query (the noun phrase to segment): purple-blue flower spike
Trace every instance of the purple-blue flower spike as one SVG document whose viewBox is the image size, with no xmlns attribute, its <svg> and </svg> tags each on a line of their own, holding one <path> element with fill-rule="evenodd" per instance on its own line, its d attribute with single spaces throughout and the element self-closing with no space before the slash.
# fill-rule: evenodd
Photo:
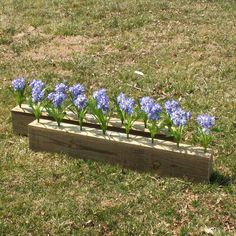
<svg viewBox="0 0 236 236">
<path fill-rule="evenodd" d="M 39 87 L 34 87 L 32 90 L 32 101 L 33 103 L 37 103 L 41 102 L 44 98 L 45 94 L 43 90 Z"/>
<path fill-rule="evenodd" d="M 98 90 L 93 93 L 93 100 L 91 100 L 90 107 L 92 110 L 93 115 L 100 125 L 104 135 L 106 133 L 108 122 L 110 118 L 110 114 L 109 109 L 110 111 L 109 104 L 109 99 L 106 93 L 106 90 L 102 88 Z"/>
<path fill-rule="evenodd" d="M 55 92 L 58 93 L 66 93 L 66 92 L 68 88 L 68 86 L 63 83 L 60 83 L 56 85 L 55 88 Z"/>
<path fill-rule="evenodd" d="M 116 107 L 118 115 L 120 118 L 122 125 L 124 124 L 124 118 L 125 120 L 124 114 L 121 110 L 120 108 L 120 104 L 123 103 L 123 102 L 125 98 L 125 94 L 121 92 L 117 97 L 116 100 Z"/>
<path fill-rule="evenodd" d="M 202 114 L 204 115 L 198 115 L 196 119 L 197 122 L 200 127 L 198 134 L 198 138 L 201 144 L 204 148 L 204 152 L 206 152 L 208 146 L 212 140 L 212 136 L 210 134 L 211 129 L 212 129 L 215 124 L 215 117 L 211 116 L 207 114 Z"/>
<path fill-rule="evenodd" d="M 59 92 L 53 92 L 48 95 L 48 99 L 52 102 L 54 107 L 57 108 L 61 107 L 64 101 L 66 100 L 67 96 L 65 93 Z"/>
<path fill-rule="evenodd" d="M 65 115 L 66 114 L 65 109 L 66 108 L 63 103 L 64 103 L 67 98 L 67 96 L 65 93 L 61 92 L 51 92 L 47 97 L 50 102 L 50 103 L 47 104 L 46 108 L 50 116 L 52 116 L 59 126 Z"/>
<path fill-rule="evenodd" d="M 133 114 L 135 105 L 135 102 L 133 98 L 125 97 L 126 96 L 122 97 L 122 98 L 118 104 L 120 108 L 120 110 L 128 114 L 129 116 Z"/>
<path fill-rule="evenodd" d="M 93 98 L 97 100 L 99 97 L 103 96 L 107 96 L 106 91 L 107 90 L 103 88 L 101 89 L 100 89 L 94 92 L 93 94 Z"/>
<path fill-rule="evenodd" d="M 124 93 L 120 93 L 117 97 L 117 103 L 120 107 L 120 104 L 124 102 L 125 98 L 126 98 Z"/>
<path fill-rule="evenodd" d="M 142 111 L 146 113 L 148 113 L 150 109 L 153 105 L 154 104 L 154 100 L 151 98 L 147 96 L 145 97 L 144 97 L 139 100 L 141 108 Z"/>
<path fill-rule="evenodd" d="M 132 127 L 134 120 L 135 122 L 136 117 L 133 116 L 134 111 L 135 107 L 135 101 L 133 98 L 127 97 L 122 93 L 120 93 L 117 98 L 117 103 L 123 120 L 121 121 L 124 121 L 124 125 L 126 130 L 127 138 L 129 138 L 129 133 Z"/>
<path fill-rule="evenodd" d="M 88 101 L 85 95 L 86 94 L 81 94 L 77 96 L 78 97 L 73 100 L 73 103 L 76 109 L 76 112 L 73 112 L 77 115 L 79 122 L 80 126 L 80 130 L 82 130 L 82 126 L 84 118 L 87 112 L 87 109 Z"/>
<path fill-rule="evenodd" d="M 147 128 L 147 124 L 148 118 L 147 113 L 148 115 L 149 111 L 153 105 L 154 104 L 154 100 L 151 98 L 147 96 L 145 97 L 144 97 L 139 100 L 140 108 L 140 109 L 142 112 L 143 119 L 145 128 Z"/>
<path fill-rule="evenodd" d="M 41 102 L 44 98 L 45 97 L 45 93 L 43 89 L 39 86 L 35 86 L 31 91 L 31 96 L 32 102 L 30 102 L 30 105 L 35 116 L 39 123 L 39 120 L 42 113 L 43 107 L 43 106 Z"/>
<path fill-rule="evenodd" d="M 144 98 L 140 99 L 141 110 L 144 112 L 145 118 L 144 122 L 146 128 L 147 122 L 148 124 L 148 128 L 150 132 L 152 141 L 153 144 L 154 142 L 154 138 L 157 133 L 159 128 L 156 122 L 156 121 L 160 119 L 160 115 L 162 111 L 162 106 L 157 103 L 155 103 L 153 99 L 149 97 L 142 97 Z"/>
<path fill-rule="evenodd" d="M 175 139 L 178 147 L 183 135 L 183 130 L 191 116 L 190 112 L 187 112 L 182 109 L 182 108 L 178 108 L 170 114 L 170 117 L 174 125 L 174 127 L 171 127 L 171 132 Z"/>
<path fill-rule="evenodd" d="M 150 108 L 147 114 L 148 115 L 148 119 L 152 121 L 156 121 L 160 119 L 160 113 L 162 112 L 162 108 L 159 104 L 155 104 L 155 103 L 151 106 L 150 107 Z"/>
<path fill-rule="evenodd" d="M 83 94 L 79 95 L 77 97 L 73 102 L 76 107 L 80 110 L 84 109 L 87 105 L 88 103 L 88 101 L 85 95 Z"/>
<path fill-rule="evenodd" d="M 93 98 L 96 100 L 97 104 L 97 108 L 101 110 L 104 113 L 102 114 L 106 114 L 109 110 L 109 100 L 105 89 L 101 89 L 99 90 L 94 92 L 93 94 Z"/>
<path fill-rule="evenodd" d="M 210 131 L 215 124 L 215 117 L 211 116 L 207 114 L 202 114 L 204 115 L 198 115 L 196 119 L 197 121 L 197 122 L 202 129 L 203 132 L 207 134 L 211 133 L 210 132 Z"/>
<path fill-rule="evenodd" d="M 11 86 L 15 97 L 16 103 L 21 107 L 22 104 L 25 99 L 24 93 L 25 91 L 26 83 L 24 78 L 18 78 L 12 81 L 12 86 Z"/>
<path fill-rule="evenodd" d="M 43 90 L 45 87 L 45 83 L 43 81 L 39 80 L 34 80 L 32 81 L 31 81 L 29 85 L 31 88 L 32 101 L 33 103 L 37 103 L 42 101 L 45 95 L 44 91 Z"/>
<path fill-rule="evenodd" d="M 190 118 L 191 118 L 191 116 L 190 112 L 187 112 L 182 109 L 183 108 L 179 108 L 177 109 L 173 112 L 170 114 L 172 115 L 170 115 L 174 125 L 178 127 L 183 126 L 185 126 Z"/>
<path fill-rule="evenodd" d="M 69 87 L 69 89 L 68 89 L 70 93 L 71 94 L 73 99 L 75 99 L 79 96 L 77 95 L 81 95 L 85 93 L 85 89 L 84 86 L 78 83 L 79 84 L 72 85 L 74 86 Z"/>
<path fill-rule="evenodd" d="M 170 115 L 178 109 L 180 108 L 180 106 L 179 102 L 176 102 L 178 101 L 171 99 L 173 100 L 168 100 L 165 102 L 165 106 L 166 112 L 169 116 Z"/>
<path fill-rule="evenodd" d="M 12 87 L 14 91 L 23 91 L 25 89 L 26 83 L 24 78 L 18 78 L 12 81 Z"/>
<path fill-rule="evenodd" d="M 45 83 L 43 81 L 39 80 L 34 80 L 32 81 L 31 81 L 29 85 L 31 88 L 32 89 L 37 88 L 42 90 L 45 86 Z"/>
</svg>

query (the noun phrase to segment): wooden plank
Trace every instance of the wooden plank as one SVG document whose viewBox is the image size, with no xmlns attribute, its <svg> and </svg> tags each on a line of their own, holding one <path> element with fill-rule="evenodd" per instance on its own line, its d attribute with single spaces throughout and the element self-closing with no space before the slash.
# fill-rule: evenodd
<svg viewBox="0 0 236 236">
<path fill-rule="evenodd" d="M 23 135 L 27 135 L 28 133 L 28 124 L 34 120 L 35 119 L 31 108 L 26 104 L 22 104 L 22 109 L 18 106 L 12 109 L 11 114 L 12 112 L 13 131 L 14 133 Z M 137 121 L 136 121 L 130 133 L 130 134 L 143 136 L 144 137 L 150 137 L 150 134 L 148 130 L 144 128 L 143 122 Z M 124 133 L 125 133 L 125 129 L 118 118 L 112 117 L 108 125 L 108 130 L 113 131 Z M 86 114 L 85 120 L 83 126 L 87 127 L 96 128 L 100 129 L 100 127 L 97 123 L 96 119 L 90 114 Z M 71 112 L 67 112 L 67 115 L 63 121 L 63 122 L 78 125 L 78 122 L 76 116 Z M 157 137 L 155 138 L 166 140 L 173 141 L 173 137 L 168 136 L 167 134 L 167 130 L 161 130 L 161 132 L 155 136 Z M 53 120 L 53 118 L 49 116 L 44 111 L 41 118 L 51 120 Z"/>
<path fill-rule="evenodd" d="M 161 140 L 156 140 L 154 144 L 151 143 L 150 138 L 132 135 L 127 139 L 124 133 L 109 131 L 104 136 L 101 131 L 93 128 L 85 127 L 83 131 L 80 131 L 78 126 L 72 124 L 64 123 L 59 128 L 54 121 L 42 120 L 40 122 L 34 121 L 29 124 L 29 145 L 31 149 L 35 151 L 60 152 L 80 157 L 78 158 L 89 159 L 114 164 L 119 164 L 127 168 L 142 171 L 148 171 L 162 176 L 187 177 L 195 181 L 209 181 L 212 168 L 212 155 L 204 152 L 202 148 L 182 144 L 178 150 L 176 144 L 172 142 Z"/>
<path fill-rule="evenodd" d="M 21 109 L 19 106 L 18 106 L 11 110 L 12 122 L 12 128 L 14 133 L 19 135 L 28 136 L 28 124 L 35 120 L 35 118 L 33 114 L 32 115 L 32 111 L 28 106 L 24 106 L 24 104 Z"/>
</svg>

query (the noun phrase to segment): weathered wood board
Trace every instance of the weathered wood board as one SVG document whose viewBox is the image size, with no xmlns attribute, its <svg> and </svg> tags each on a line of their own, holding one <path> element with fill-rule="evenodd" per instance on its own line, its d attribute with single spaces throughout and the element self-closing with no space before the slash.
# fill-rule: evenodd
<svg viewBox="0 0 236 236">
<path fill-rule="evenodd" d="M 212 157 L 210 153 L 204 153 L 202 148 L 182 144 L 178 150 L 176 144 L 172 142 L 161 140 L 156 140 L 154 144 L 151 143 L 150 138 L 132 135 L 127 139 L 125 134 L 108 130 L 106 135 L 103 135 L 101 131 L 93 128 L 85 127 L 80 131 L 77 125 L 62 123 L 61 127 L 57 126 L 56 122 L 42 119 L 39 124 L 36 120 L 29 124 L 29 145 L 31 149 L 35 151 L 59 152 L 77 156 L 83 159 L 89 159 L 114 164 L 119 164 L 127 168 L 155 173 L 161 176 L 186 177 L 197 182 L 203 181 L 208 182 L 212 171 Z"/>
<path fill-rule="evenodd" d="M 11 114 L 12 112 L 12 121 L 13 131 L 14 133 L 27 136 L 28 134 L 28 124 L 35 120 L 34 114 L 32 113 L 32 109 L 26 104 L 22 104 L 22 109 L 18 106 L 12 109 Z M 136 121 L 130 133 L 131 134 L 138 135 L 146 137 L 149 137 L 150 135 L 148 130 L 144 128 L 143 122 L 137 121 Z M 125 133 L 125 129 L 122 125 L 119 119 L 117 118 L 112 117 L 108 125 L 108 130 L 113 131 L 124 133 Z M 94 117 L 90 114 L 86 114 L 86 115 L 83 126 L 88 127 L 101 129 Z M 66 112 L 68 113 L 63 122 L 66 123 L 74 124 L 78 125 L 78 122 L 75 116 L 72 112 Z M 165 140 L 169 140 L 172 141 L 173 137 L 168 136 L 166 130 L 162 130 L 157 136 L 156 134 L 156 138 Z M 40 118 L 44 119 L 53 120 L 53 118 L 49 116 L 45 111 Z"/>
<path fill-rule="evenodd" d="M 17 134 L 27 136 L 28 134 L 28 124 L 35 120 L 35 116 L 32 114 L 32 110 L 28 105 L 22 104 L 22 108 L 21 108 L 18 106 L 17 106 L 11 110 L 12 122 L 12 128 L 14 133 Z"/>
</svg>

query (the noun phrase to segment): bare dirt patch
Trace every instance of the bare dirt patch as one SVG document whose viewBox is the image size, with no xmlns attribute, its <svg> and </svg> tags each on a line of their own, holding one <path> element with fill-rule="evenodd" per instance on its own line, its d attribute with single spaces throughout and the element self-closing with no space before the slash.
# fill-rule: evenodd
<svg viewBox="0 0 236 236">
<path fill-rule="evenodd" d="M 50 38 L 54 36 L 52 35 L 43 33 L 41 29 L 39 28 L 35 28 L 31 26 L 27 28 L 24 32 L 19 32 L 21 33 L 16 34 L 13 36 L 13 40 L 14 42 L 19 41 L 21 41 L 25 39 L 26 38 L 35 36 L 39 36 L 45 38 Z"/>
<path fill-rule="evenodd" d="M 11 45 L 16 45 L 21 51 L 20 53 L 21 59 L 40 60 L 54 60 L 59 61 L 72 59 L 73 54 L 83 53 L 87 47 L 91 42 L 91 39 L 79 35 L 75 36 L 57 36 L 50 34 L 46 34 L 39 28 L 35 28 L 31 26 L 26 30 L 17 34 L 12 37 L 13 41 Z M 13 54 L 14 57 L 14 51 Z"/>
<path fill-rule="evenodd" d="M 59 61 L 66 60 L 70 60 L 74 54 L 83 53 L 84 53 L 85 49 L 91 41 L 90 39 L 80 36 L 56 36 L 50 41 L 41 45 L 38 48 L 34 48 L 28 51 L 24 52 L 23 57 L 28 59 L 37 60 L 55 60 Z"/>
</svg>

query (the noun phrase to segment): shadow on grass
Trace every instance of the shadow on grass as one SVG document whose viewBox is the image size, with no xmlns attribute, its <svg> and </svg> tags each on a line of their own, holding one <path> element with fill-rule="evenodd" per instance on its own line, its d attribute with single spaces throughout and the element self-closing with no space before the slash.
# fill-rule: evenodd
<svg viewBox="0 0 236 236">
<path fill-rule="evenodd" d="M 223 186 L 228 186 L 233 183 L 236 179 L 236 175 L 228 176 L 223 175 L 219 172 L 218 171 L 214 171 L 211 176 L 210 181 L 211 184 L 217 184 Z"/>
</svg>

